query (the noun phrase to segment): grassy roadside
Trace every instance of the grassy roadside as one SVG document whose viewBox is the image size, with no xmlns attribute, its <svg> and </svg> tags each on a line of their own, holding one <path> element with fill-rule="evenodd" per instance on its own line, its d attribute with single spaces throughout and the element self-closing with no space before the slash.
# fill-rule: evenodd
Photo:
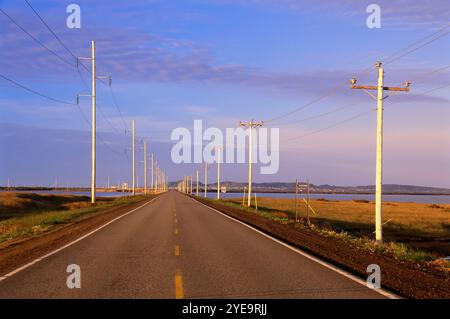
<svg viewBox="0 0 450 319">
<path fill-rule="evenodd" d="M 361 235 L 362 230 L 369 234 L 368 230 L 373 228 L 373 224 L 367 221 L 369 216 L 365 216 L 364 210 L 368 210 L 366 215 L 373 214 L 373 207 L 371 203 L 333 202 L 331 206 L 327 201 L 316 200 L 311 202 L 311 206 L 321 215 L 319 220 L 315 214 L 311 219 L 313 225 L 307 226 L 305 218 L 299 223 L 295 223 L 295 203 L 288 199 L 258 198 L 258 211 L 241 205 L 241 200 L 233 199 L 219 200 L 221 204 L 242 210 L 250 214 L 256 214 L 269 220 L 291 225 L 297 229 L 309 229 L 322 236 L 330 237 L 349 244 L 363 251 L 384 255 L 385 254 L 392 256 L 398 260 L 410 261 L 416 263 L 431 263 L 436 264 L 442 269 L 450 270 L 450 264 L 436 260 L 443 256 L 433 251 L 418 249 L 406 244 L 391 240 L 382 245 L 376 245 L 371 236 Z M 441 228 L 446 223 L 441 218 L 442 213 L 448 219 L 450 212 L 444 211 L 446 205 L 439 208 L 431 207 L 427 204 L 396 203 L 396 214 L 400 217 L 395 229 L 403 231 L 403 236 L 409 232 L 411 236 L 417 236 L 417 227 L 421 233 L 425 233 L 429 236 L 439 236 L 447 230 Z M 419 218 L 417 213 L 407 214 L 408 206 L 422 206 L 434 212 L 436 216 L 431 216 L 426 225 L 417 225 L 416 229 L 409 227 L 413 220 Z M 303 211 L 299 206 L 299 217 L 305 216 Z M 361 224 L 360 228 L 355 228 L 355 224 Z M 336 203 L 340 209 L 336 212 Z M 346 215 L 338 215 L 345 211 Z M 332 223 L 338 219 L 337 225 Z M 345 229 L 347 221 L 349 227 Z M 212 202 L 218 202 L 215 200 L 208 200 Z M 429 221 L 436 220 L 434 224 Z M 425 229 L 429 230 L 428 234 Z"/>
<path fill-rule="evenodd" d="M 46 195 L 26 193 L 8 193 L 0 195 L 0 243 L 25 238 L 48 231 L 57 225 L 63 224 L 82 217 L 98 213 L 102 213 L 109 209 L 135 203 L 149 197 L 143 195 L 114 198 L 100 198 L 96 204 L 92 205 L 87 197 L 83 196 L 65 195 Z"/>
</svg>

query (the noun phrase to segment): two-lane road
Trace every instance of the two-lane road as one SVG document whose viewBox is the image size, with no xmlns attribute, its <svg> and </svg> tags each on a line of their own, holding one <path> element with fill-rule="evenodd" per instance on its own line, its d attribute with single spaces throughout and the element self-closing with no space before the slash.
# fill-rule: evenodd
<svg viewBox="0 0 450 319">
<path fill-rule="evenodd" d="M 170 191 L 160 196 L 148 204 L 102 228 L 91 235 L 67 247 L 0 281 L 0 298 L 212 298 L 383 298 L 381 294 L 332 269 L 326 267 L 242 224 L 215 211 L 178 192 Z M 78 264 L 81 270 L 81 289 L 69 289 L 65 283 L 69 274 L 65 271 L 69 264 Z"/>
</svg>

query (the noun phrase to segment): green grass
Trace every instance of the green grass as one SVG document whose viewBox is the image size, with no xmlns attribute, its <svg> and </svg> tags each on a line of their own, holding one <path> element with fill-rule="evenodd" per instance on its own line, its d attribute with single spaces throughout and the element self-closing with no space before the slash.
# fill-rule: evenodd
<svg viewBox="0 0 450 319">
<path fill-rule="evenodd" d="M 146 196 L 140 196 L 113 198 L 101 198 L 97 203 L 93 205 L 86 201 L 84 196 L 70 196 L 70 206 L 64 206 L 63 209 L 45 211 L 40 203 L 35 203 L 30 206 L 38 207 L 34 210 L 28 206 L 21 211 L 17 212 L 5 212 L 9 216 L 13 216 L 0 221 L 0 243 L 12 240 L 32 236 L 47 231 L 56 225 L 63 224 L 84 216 L 103 212 L 107 209 L 137 202 L 144 199 Z M 59 204 L 67 201 L 67 198 L 58 198 L 59 195 L 53 195 L 52 201 L 54 205 L 49 205 L 49 207 L 61 207 Z M 36 201 L 41 197 L 34 197 Z"/>
<path fill-rule="evenodd" d="M 299 229 L 309 229 L 323 236 L 330 237 L 343 241 L 361 250 L 373 253 L 390 255 L 399 260 L 411 261 L 416 263 L 429 262 L 435 260 L 437 256 L 433 253 L 411 247 L 405 244 L 392 241 L 387 242 L 380 246 L 367 236 L 359 236 L 343 230 L 336 231 L 333 227 L 322 227 L 324 224 L 315 225 L 314 223 L 310 226 L 299 223 L 294 226 Z M 249 213 L 256 214 L 270 220 L 286 224 L 295 224 L 294 218 L 295 214 L 293 211 L 278 208 L 277 205 L 260 206 L 264 201 L 258 200 L 258 210 L 256 211 L 254 207 L 250 207 L 242 206 L 240 200 L 233 199 L 219 200 L 220 203 L 231 207 L 238 208 Z M 363 229 L 372 229 L 356 217 L 352 219 L 347 216 L 345 221 L 341 220 L 339 225 L 345 225 L 345 223 L 352 223 L 353 228 L 355 224 L 363 225 Z M 347 202 L 343 203 L 348 211 L 353 207 L 351 203 Z M 336 201 L 327 201 L 317 200 L 315 201 L 327 204 L 332 203 L 336 203 Z M 279 200 L 277 199 L 266 199 L 265 203 Z M 358 205 L 367 205 L 371 203 L 357 202 Z M 217 202 L 217 200 L 209 200 L 212 202 Z M 430 207 L 430 209 L 436 209 L 436 207 Z M 404 230 L 403 224 L 400 229 Z M 355 212 L 355 217 L 359 214 Z M 442 212 L 437 213 L 442 215 Z"/>
</svg>

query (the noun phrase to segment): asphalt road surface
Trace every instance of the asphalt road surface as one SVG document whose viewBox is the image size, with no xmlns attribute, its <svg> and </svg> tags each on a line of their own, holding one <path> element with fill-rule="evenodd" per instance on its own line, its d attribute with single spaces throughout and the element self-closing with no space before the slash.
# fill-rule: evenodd
<svg viewBox="0 0 450 319">
<path fill-rule="evenodd" d="M 31 265 L 0 282 L 0 298 L 384 298 L 381 294 L 339 273 L 320 264 L 234 220 L 229 218 L 178 192 L 171 191 L 160 196 L 146 205 L 104 227 L 91 235 L 60 251 Z M 66 281 L 70 274 L 66 270 L 69 264 L 79 265 L 81 274 L 81 288 L 68 289 Z"/>
</svg>

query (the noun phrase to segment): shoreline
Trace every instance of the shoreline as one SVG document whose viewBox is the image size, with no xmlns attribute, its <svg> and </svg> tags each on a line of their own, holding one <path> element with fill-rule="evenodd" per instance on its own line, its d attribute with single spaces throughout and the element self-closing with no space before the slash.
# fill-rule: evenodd
<svg viewBox="0 0 450 319">
<path fill-rule="evenodd" d="M 52 188 L 32 188 L 24 187 L 14 188 L 0 187 L 0 192 L 34 192 L 32 191 L 65 192 L 69 193 L 72 192 L 90 192 L 90 188 L 62 188 L 58 189 Z M 413 193 L 399 192 L 383 192 L 383 195 L 417 196 L 450 196 L 450 193 L 425 193 L 417 192 Z M 309 195 L 313 194 L 334 195 L 373 195 L 375 192 L 324 192 L 310 191 Z M 285 191 L 263 191 L 253 190 L 253 193 L 260 194 L 290 194 L 295 195 L 295 192 Z M 115 193 L 113 192 L 122 193 L 131 193 L 131 191 L 125 190 L 121 190 L 100 188 L 95 191 L 98 193 Z M 242 194 L 243 190 L 232 190 L 225 193 L 232 194 Z M 218 190 L 208 190 L 207 193 L 216 193 Z M 302 192 L 298 192 L 299 195 L 305 195 L 306 193 Z M 204 189 L 200 189 L 199 192 L 204 193 Z"/>
</svg>

